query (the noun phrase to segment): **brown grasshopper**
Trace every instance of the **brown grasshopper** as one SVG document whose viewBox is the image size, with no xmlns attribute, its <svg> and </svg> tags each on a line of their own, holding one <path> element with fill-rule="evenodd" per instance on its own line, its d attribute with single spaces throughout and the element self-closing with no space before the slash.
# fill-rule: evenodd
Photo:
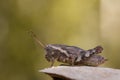
<svg viewBox="0 0 120 80">
<path fill-rule="evenodd" d="M 100 46 L 98 46 L 92 49 L 86 50 L 80 48 L 75 46 L 71 46 L 59 44 L 48 44 L 48 45 L 41 43 L 41 42 L 35 34 L 31 31 L 30 32 L 34 40 L 42 46 L 46 52 L 45 57 L 47 61 L 51 62 L 51 65 L 52 67 L 55 61 L 56 60 L 60 62 L 66 63 L 73 66 L 74 65 L 82 65 L 93 66 L 97 66 L 105 62 L 106 61 L 108 60 L 106 59 L 100 55 L 97 55 L 103 51 L 103 48 Z"/>
</svg>

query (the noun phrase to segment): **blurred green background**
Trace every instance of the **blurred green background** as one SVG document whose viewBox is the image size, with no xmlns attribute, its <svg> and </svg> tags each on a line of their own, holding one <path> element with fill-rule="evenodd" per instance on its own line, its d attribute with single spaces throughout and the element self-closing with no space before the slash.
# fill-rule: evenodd
<svg viewBox="0 0 120 80">
<path fill-rule="evenodd" d="M 119 37 L 120 31 L 120 11 L 119 7 L 120 1 L 104 0 L 0 0 L 0 80 L 51 80 L 51 78 L 43 73 L 39 73 L 38 70 L 43 69 L 50 66 L 50 63 L 47 62 L 44 57 L 44 51 L 31 37 L 28 33 L 29 30 L 31 30 L 37 34 L 41 41 L 48 44 L 53 44 L 51 43 L 58 44 L 63 44 L 72 45 L 80 47 L 84 49 L 89 49 L 94 47 L 98 45 L 102 45 L 104 48 L 102 55 L 110 60 L 103 65 L 102 66 L 114 68 L 120 68 L 120 62 L 119 64 L 120 58 L 120 52 L 119 54 L 120 48 L 120 35 Z M 59 63 L 55 63 L 55 66 L 59 65 Z"/>
</svg>

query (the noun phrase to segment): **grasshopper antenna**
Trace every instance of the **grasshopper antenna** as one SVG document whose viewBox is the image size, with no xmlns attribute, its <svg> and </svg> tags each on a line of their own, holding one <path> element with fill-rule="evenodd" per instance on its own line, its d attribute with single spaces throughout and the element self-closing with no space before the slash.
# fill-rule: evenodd
<svg viewBox="0 0 120 80">
<path fill-rule="evenodd" d="M 36 35 L 36 33 L 35 35 L 33 31 L 29 31 L 29 32 L 34 40 L 38 43 L 39 43 L 44 49 L 46 45 L 41 42 Z"/>
</svg>

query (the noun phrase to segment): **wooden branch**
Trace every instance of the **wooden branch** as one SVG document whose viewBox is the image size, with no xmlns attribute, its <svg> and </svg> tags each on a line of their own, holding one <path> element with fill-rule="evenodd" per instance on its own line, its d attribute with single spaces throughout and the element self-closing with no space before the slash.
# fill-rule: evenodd
<svg viewBox="0 0 120 80">
<path fill-rule="evenodd" d="M 54 80 L 120 80 L 120 70 L 118 69 L 107 68 L 101 67 L 96 67 L 82 66 L 59 66 L 57 67 L 53 67 L 44 69 L 39 71 L 40 72 L 46 73 L 46 74 L 50 75 L 53 79 Z"/>
</svg>

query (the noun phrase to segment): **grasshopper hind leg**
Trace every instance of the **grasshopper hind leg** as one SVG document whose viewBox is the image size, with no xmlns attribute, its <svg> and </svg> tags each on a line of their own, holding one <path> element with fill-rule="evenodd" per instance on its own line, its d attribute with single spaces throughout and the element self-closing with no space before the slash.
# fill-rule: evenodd
<svg viewBox="0 0 120 80">
<path fill-rule="evenodd" d="M 60 66 L 70 66 L 70 64 L 60 64 Z"/>
</svg>

